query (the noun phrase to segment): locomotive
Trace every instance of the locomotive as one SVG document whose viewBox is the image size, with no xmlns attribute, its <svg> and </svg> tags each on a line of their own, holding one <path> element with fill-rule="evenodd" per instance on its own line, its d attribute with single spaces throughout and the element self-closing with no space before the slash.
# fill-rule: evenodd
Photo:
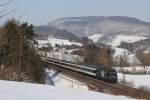
<svg viewBox="0 0 150 100">
<path fill-rule="evenodd" d="M 50 63 L 52 63 L 61 67 L 67 69 L 77 72 L 88 75 L 88 76 L 95 77 L 95 78 L 106 82 L 110 83 L 114 84 L 112 83 L 117 83 L 117 79 L 118 79 L 116 70 L 115 69 L 102 67 L 92 68 L 86 66 L 74 64 L 75 63 L 68 62 L 61 60 L 50 58 L 44 58 L 43 57 L 44 61 L 48 62 L 47 61 Z"/>
<path fill-rule="evenodd" d="M 104 81 L 110 83 L 117 83 L 117 79 L 118 79 L 116 70 L 115 69 L 107 68 L 97 68 L 96 71 L 96 78 Z"/>
</svg>

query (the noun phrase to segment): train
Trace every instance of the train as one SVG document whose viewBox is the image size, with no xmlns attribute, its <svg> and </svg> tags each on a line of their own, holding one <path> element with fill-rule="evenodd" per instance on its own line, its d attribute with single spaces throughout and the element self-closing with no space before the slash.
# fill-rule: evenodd
<svg viewBox="0 0 150 100">
<path fill-rule="evenodd" d="M 92 68 L 85 66 L 81 65 L 77 65 L 77 64 L 66 61 L 56 59 L 47 57 L 42 57 L 42 58 L 45 62 L 53 64 L 63 68 L 68 69 L 72 71 L 88 75 L 89 76 L 96 78 L 96 79 L 104 81 L 112 84 L 117 83 L 118 79 L 117 72 L 115 69 L 102 67 Z"/>
</svg>

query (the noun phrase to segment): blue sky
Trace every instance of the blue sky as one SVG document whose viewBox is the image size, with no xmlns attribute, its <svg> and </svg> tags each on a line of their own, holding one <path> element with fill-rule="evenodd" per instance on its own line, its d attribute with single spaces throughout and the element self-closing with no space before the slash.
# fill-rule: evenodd
<svg viewBox="0 0 150 100">
<path fill-rule="evenodd" d="M 8 18 L 12 17 L 19 18 L 19 16 L 21 16 L 21 20 L 26 21 L 35 25 L 41 25 L 58 18 L 68 17 L 83 16 L 124 16 L 135 17 L 145 21 L 149 21 L 150 23 L 150 0 L 14 0 L 13 3 L 11 3 L 9 8 L 18 8 L 13 13 L 6 17 Z"/>
</svg>

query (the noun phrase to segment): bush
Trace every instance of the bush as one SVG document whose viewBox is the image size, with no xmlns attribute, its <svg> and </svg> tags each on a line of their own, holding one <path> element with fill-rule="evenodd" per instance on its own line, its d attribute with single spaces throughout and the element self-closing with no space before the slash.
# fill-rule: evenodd
<svg viewBox="0 0 150 100">
<path fill-rule="evenodd" d="M 33 82 L 30 76 L 27 72 L 24 72 L 20 71 L 20 72 L 16 70 L 17 69 L 10 67 L 6 67 L 8 68 L 4 68 L 4 69 L 0 71 L 0 79 L 4 80 L 17 81 L 31 82 Z"/>
</svg>

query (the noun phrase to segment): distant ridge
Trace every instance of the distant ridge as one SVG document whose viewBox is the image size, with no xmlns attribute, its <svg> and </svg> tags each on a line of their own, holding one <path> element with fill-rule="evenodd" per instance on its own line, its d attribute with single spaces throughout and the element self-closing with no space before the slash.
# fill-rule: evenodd
<svg viewBox="0 0 150 100">
<path fill-rule="evenodd" d="M 150 36 L 150 24 L 149 22 L 145 22 L 140 20 L 136 18 L 131 17 L 117 16 L 107 16 L 109 17 L 101 16 L 89 16 L 85 17 L 71 17 L 58 19 L 50 22 L 45 25 L 46 26 L 55 28 L 59 29 L 63 29 L 68 30 L 66 31 L 76 34 L 74 35 L 83 36 L 87 36 L 93 34 L 117 34 L 128 35 L 145 36 Z"/>
<path fill-rule="evenodd" d="M 73 41 L 77 41 L 80 39 L 78 37 L 71 33 L 65 30 L 61 30 L 56 28 L 53 28 L 45 26 L 35 26 L 34 29 L 35 32 L 38 37 L 36 38 L 41 39 L 45 40 L 49 38 L 47 37 L 51 37 L 65 39 Z"/>
</svg>

